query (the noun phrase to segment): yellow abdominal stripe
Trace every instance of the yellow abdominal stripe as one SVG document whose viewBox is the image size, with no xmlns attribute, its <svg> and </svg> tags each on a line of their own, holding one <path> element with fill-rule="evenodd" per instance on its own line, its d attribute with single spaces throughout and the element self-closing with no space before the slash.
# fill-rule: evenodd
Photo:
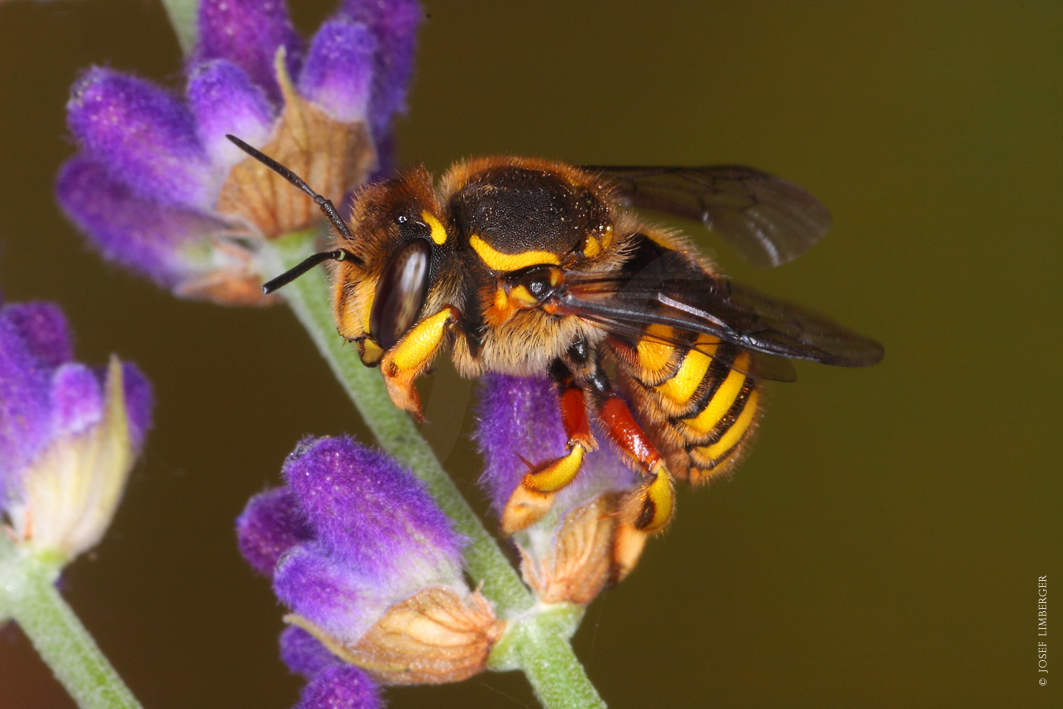
<svg viewBox="0 0 1063 709">
<path fill-rule="evenodd" d="M 472 235 L 469 241 L 470 245 L 485 264 L 490 268 L 497 271 L 513 271 L 535 265 L 559 265 L 560 261 L 557 255 L 544 251 L 527 251 L 517 254 L 505 254 L 496 250 L 484 241 L 477 235 Z"/>
<path fill-rule="evenodd" d="M 747 400 L 740 416 L 721 438 L 714 444 L 699 448 L 705 455 L 714 460 L 718 459 L 737 445 L 749 427 L 756 413 L 759 396 L 759 391 L 752 390 Z"/>
<path fill-rule="evenodd" d="M 743 374 L 733 368 L 724 381 L 713 395 L 709 403 L 698 416 L 688 419 L 683 419 L 684 423 L 699 433 L 704 434 L 712 430 L 726 415 L 737 399 L 744 385 L 746 378 Z M 735 365 L 744 368 L 748 361 L 749 357 L 747 353 L 742 353 L 735 359 Z"/>
<path fill-rule="evenodd" d="M 659 372 L 668 365 L 675 350 L 667 341 L 673 337 L 673 328 L 667 325 L 653 324 L 646 329 L 644 334 L 637 344 L 637 352 L 640 364 L 648 371 L 655 374 Z"/>
<path fill-rule="evenodd" d="M 719 339 L 701 334 L 695 344 L 703 349 L 691 348 L 686 354 L 678 372 L 671 378 L 656 387 L 664 395 L 679 404 L 687 403 L 695 392 L 707 373 Z M 708 350 L 710 354 L 706 354 L 702 349 Z"/>
</svg>

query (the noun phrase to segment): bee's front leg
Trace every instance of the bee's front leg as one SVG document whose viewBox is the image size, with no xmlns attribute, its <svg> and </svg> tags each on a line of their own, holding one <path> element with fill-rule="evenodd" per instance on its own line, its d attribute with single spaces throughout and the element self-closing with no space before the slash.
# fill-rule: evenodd
<svg viewBox="0 0 1063 709">
<path fill-rule="evenodd" d="M 397 407 L 411 412 L 418 421 L 424 420 L 419 396 L 414 385 L 415 381 L 430 365 L 441 348 L 448 333 L 458 326 L 460 312 L 453 305 L 447 305 L 435 314 L 422 319 L 393 347 L 384 354 L 380 364 L 390 398 Z"/>
</svg>

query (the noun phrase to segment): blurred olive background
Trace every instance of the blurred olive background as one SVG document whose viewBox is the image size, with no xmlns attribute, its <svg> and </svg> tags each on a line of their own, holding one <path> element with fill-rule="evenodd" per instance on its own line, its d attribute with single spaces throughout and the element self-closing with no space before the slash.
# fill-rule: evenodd
<svg viewBox="0 0 1063 709">
<path fill-rule="evenodd" d="M 409 116 L 397 125 L 401 159 L 440 172 L 457 157 L 491 153 L 540 155 L 586 164 L 749 164 L 801 183 L 831 208 L 836 224 L 827 238 L 799 261 L 771 272 L 751 271 L 709 234 L 694 230 L 698 243 L 736 277 L 776 296 L 807 304 L 886 344 L 886 360 L 864 371 L 799 365 L 799 383 L 772 386 L 770 408 L 753 451 L 732 480 L 681 495 L 676 524 L 649 546 L 635 575 L 591 605 L 574 646 L 611 707 L 1063 706 L 1063 643 L 1058 632 L 1063 584 L 1060 454 L 1063 159 L 1063 7 L 1058 3 L 687 3 L 428 2 Z M 52 176 L 73 148 L 65 136 L 63 103 L 80 67 L 101 63 L 180 87 L 181 56 L 161 8 L 148 0 L 0 4 L 0 285 L 7 300 L 51 299 L 61 304 L 76 330 L 79 358 L 100 363 L 113 351 L 137 362 L 155 383 L 156 426 L 105 543 L 65 573 L 64 593 L 145 707 L 290 707 L 301 683 L 276 658 L 281 613 L 265 580 L 253 575 L 237 554 L 231 523 L 250 495 L 277 481 L 280 462 L 302 435 L 366 431 L 301 328 L 286 310 L 238 310 L 181 301 L 100 262 L 52 203 Z M 479 460 L 469 440 L 471 389 L 444 365 L 431 384 L 425 432 L 463 488 L 475 499 Z M 0 632 L 0 708 L 72 706 L 18 630 Z M 389 690 L 391 706 L 536 706 L 522 675 L 482 675 L 457 686 Z M 1041 688 L 1036 666 L 1036 578 L 1049 576 L 1049 675 Z M 308 32 L 332 9 L 326 1 L 294 2 L 297 23 Z"/>
</svg>

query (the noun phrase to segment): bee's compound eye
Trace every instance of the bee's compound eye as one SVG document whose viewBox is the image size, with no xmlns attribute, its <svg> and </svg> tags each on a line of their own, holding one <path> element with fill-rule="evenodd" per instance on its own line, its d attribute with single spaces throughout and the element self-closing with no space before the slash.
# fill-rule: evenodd
<svg viewBox="0 0 1063 709">
<path fill-rule="evenodd" d="M 415 239 L 404 245 L 391 256 L 378 283 L 370 317 L 370 334 L 385 351 L 391 349 L 414 324 L 426 298 L 429 280 L 429 270 L 431 247 L 427 240 Z"/>
</svg>

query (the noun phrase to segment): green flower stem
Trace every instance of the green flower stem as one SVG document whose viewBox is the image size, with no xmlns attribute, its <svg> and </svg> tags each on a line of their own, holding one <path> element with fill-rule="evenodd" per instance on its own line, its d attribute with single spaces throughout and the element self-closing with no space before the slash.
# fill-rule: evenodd
<svg viewBox="0 0 1063 709">
<path fill-rule="evenodd" d="M 516 619 L 492 650 L 488 668 L 499 671 L 519 668 L 523 670 L 542 704 L 553 709 L 605 708 L 605 703 L 587 677 L 583 667 L 573 653 L 568 640 L 578 627 L 584 612 L 583 607 L 571 604 L 561 604 L 552 606 L 539 606 L 522 618 Z"/>
<path fill-rule="evenodd" d="M 285 287 L 284 296 L 356 406 L 381 447 L 411 468 L 426 484 L 431 495 L 470 543 L 464 555 L 471 577 L 482 584 L 482 593 L 494 603 L 498 616 L 512 619 L 509 631 L 498 644 L 504 647 L 497 660 L 493 656 L 491 667 L 498 670 L 523 669 L 546 709 L 565 709 L 605 707 L 568 643 L 582 613 L 569 607 L 539 614 L 532 597 L 495 541 L 467 503 L 407 414 L 393 406 L 380 373 L 364 366 L 336 332 L 327 280 L 322 269 L 314 269 Z M 261 265 L 269 275 L 277 275 L 295 266 L 312 253 L 319 232 L 313 229 L 271 242 L 261 252 Z"/>
<path fill-rule="evenodd" d="M 199 0 L 162 0 L 162 4 L 166 10 L 182 51 L 186 57 L 190 54 L 198 38 L 198 31 L 197 20 L 199 4 Z"/>
<path fill-rule="evenodd" d="M 101 652 L 91 636 L 55 588 L 60 566 L 14 545 L 0 527 L 0 618 L 9 616 L 16 621 L 69 694 L 82 709 L 139 709 L 140 705 Z"/>
</svg>

